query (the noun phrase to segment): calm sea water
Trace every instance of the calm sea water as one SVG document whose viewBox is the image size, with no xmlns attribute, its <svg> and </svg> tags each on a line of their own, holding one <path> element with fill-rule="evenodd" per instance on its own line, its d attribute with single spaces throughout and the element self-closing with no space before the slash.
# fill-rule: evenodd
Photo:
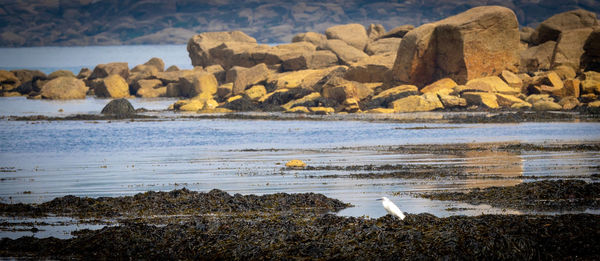
<svg viewBox="0 0 600 261">
<path fill-rule="evenodd" d="M 463 180 L 433 179 L 378 179 L 374 180 L 318 177 L 329 174 L 349 174 L 343 171 L 310 172 L 282 170 L 283 163 L 292 159 L 301 159 L 313 166 L 342 166 L 376 164 L 407 164 L 460 165 L 472 169 L 472 173 L 480 173 L 486 168 L 490 174 L 515 176 L 540 175 L 560 176 L 597 174 L 600 163 L 600 152 L 535 152 L 516 155 L 491 151 L 462 155 L 424 153 L 408 155 L 376 149 L 381 145 L 498 142 L 583 142 L 599 140 L 600 123 L 455 124 L 426 124 L 433 129 L 414 129 L 424 124 L 377 123 L 361 121 L 281 121 L 259 120 L 200 120 L 171 119 L 156 121 L 82 121 L 28 122 L 0 120 L 0 166 L 9 171 L 1 172 L 0 200 L 4 202 L 41 202 L 69 194 L 90 197 L 130 195 L 149 190 L 170 190 L 185 187 L 193 190 L 206 191 L 216 188 L 232 193 L 255 194 L 283 192 L 292 193 L 311 192 L 322 193 L 357 206 L 343 211 L 339 215 L 378 217 L 386 213 L 375 199 L 382 196 L 390 197 L 410 213 L 428 212 L 441 216 L 458 214 L 507 213 L 487 206 L 479 206 L 422 199 L 412 196 L 415 192 L 517 184 L 524 181 L 518 178 L 502 180 L 471 179 Z M 458 212 L 448 208 L 466 208 Z"/>
<path fill-rule="evenodd" d="M 98 64 L 114 62 L 127 62 L 131 68 L 137 65 L 142 64 L 154 57 L 162 58 L 165 63 L 165 67 L 175 65 L 182 69 L 192 69 L 191 62 L 186 49 L 186 45 L 130 45 L 128 46 L 94 46 L 72 47 L 38 47 L 16 48 L 0 48 L 0 69 L 4 70 L 23 69 L 27 69 L 40 70 L 48 74 L 57 70 L 71 70 L 76 74 L 84 67 L 92 69 Z"/>
<path fill-rule="evenodd" d="M 381 150 L 378 146 L 413 144 L 432 144 L 494 142 L 519 142 L 532 143 L 565 142 L 582 143 L 600 140 L 600 123 L 454 124 L 426 124 L 430 129 L 420 129 L 424 124 L 381 123 L 347 120 L 338 121 L 196 120 L 177 118 L 147 121 L 40 121 L 32 122 L 12 121 L 0 118 L 0 201 L 33 203 L 46 201 L 69 194 L 90 197 L 131 195 L 149 190 L 164 191 L 186 187 L 193 190 L 206 191 L 216 188 L 232 193 L 259 194 L 282 192 L 293 193 L 316 192 L 351 203 L 356 206 L 342 211 L 338 215 L 379 217 L 386 214 L 376 198 L 386 195 L 409 213 L 432 213 L 439 216 L 463 214 L 476 215 L 483 213 L 519 213 L 513 210 L 496 209 L 486 205 L 474 206 L 462 203 L 426 200 L 413 196 L 417 192 L 440 190 L 463 190 L 467 188 L 512 185 L 529 181 L 519 176 L 587 176 L 599 173 L 600 151 L 543 152 L 523 152 L 516 154 L 494 151 L 482 151 L 470 154 L 434 153 L 405 154 Z M 160 57 L 169 65 L 190 68 L 185 46 L 50 47 L 22 48 L 0 48 L 0 69 L 39 69 L 47 73 L 61 69 L 68 69 L 76 73 L 83 67 L 93 68 L 96 64 L 118 61 L 128 62 L 131 67 L 143 63 L 153 57 Z M 464 166 L 470 173 L 502 175 L 508 179 L 375 179 L 325 178 L 321 176 L 333 174 L 346 175 L 345 171 L 289 171 L 281 168 L 290 159 L 300 159 L 312 166 L 342 166 L 376 164 L 423 164 L 445 166 Z M 0 116 L 48 115 L 55 116 L 83 113 L 98 113 L 109 100 L 93 98 L 66 101 L 28 100 L 22 97 L 0 98 Z M 130 99 L 135 108 L 143 107 L 150 110 L 163 110 L 173 103 L 175 99 Z M 16 237 L 28 232 L 19 233 L 0 231 L 0 236 Z M 16 222 L 13 218 L 0 218 L 0 222 Z M 59 236 L 51 227 L 47 235 Z"/>
</svg>

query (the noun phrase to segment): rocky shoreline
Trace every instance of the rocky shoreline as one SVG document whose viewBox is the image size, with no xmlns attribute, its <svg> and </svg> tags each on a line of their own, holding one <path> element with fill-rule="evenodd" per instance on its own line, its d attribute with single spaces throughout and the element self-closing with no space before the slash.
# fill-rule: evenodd
<svg viewBox="0 0 600 261">
<path fill-rule="evenodd" d="M 417 27 L 406 25 L 387 31 L 380 25 L 372 25 L 366 28 L 358 24 L 337 25 L 327 28 L 324 34 L 312 32 L 297 34 L 290 43 L 273 46 L 263 45 L 241 31 L 201 33 L 190 38 L 187 48 L 194 70 L 180 70 L 174 66 L 167 68 L 159 57 L 130 69 L 127 63 L 101 64 L 92 70 L 84 68 L 77 76 L 68 71 L 59 71 L 46 75 L 38 71 L 18 70 L 0 72 L 1 95 L 6 96 L 25 95 L 33 99 L 80 99 L 90 95 L 106 98 L 150 97 L 178 97 L 183 98 L 170 106 L 169 110 L 205 113 L 222 113 L 255 111 L 318 114 L 372 113 L 376 114 L 433 111 L 574 111 L 597 115 L 600 105 L 600 75 L 598 71 L 600 26 L 595 14 L 584 10 L 575 10 L 555 15 L 542 22 L 537 28 L 520 28 L 514 11 L 500 6 L 480 6 L 442 20 Z"/>
<path fill-rule="evenodd" d="M 81 230 L 74 233 L 76 237 L 69 239 L 23 237 L 16 239 L 3 238 L 0 242 L 0 256 L 36 258 L 133 259 L 143 258 L 158 259 L 266 259 L 373 259 L 396 260 L 399 256 L 409 259 L 429 259 L 473 257 L 479 259 L 597 259 L 600 254 L 596 246 L 600 241 L 600 219 L 595 215 L 584 214 L 548 216 L 530 215 L 483 215 L 474 217 L 458 216 L 439 218 L 429 214 L 408 214 L 406 220 L 399 220 L 388 215 L 377 219 L 343 217 L 305 210 L 309 208 L 336 210 L 348 205 L 319 195 L 287 194 L 235 196 L 216 190 L 200 194 L 183 189 L 169 192 L 149 192 L 131 197 L 90 199 L 68 196 L 42 204 L 61 207 L 45 209 L 52 211 L 76 210 L 85 207 L 97 218 L 112 217 L 114 213 L 104 210 L 113 206 L 117 207 L 117 213 L 137 213 L 124 219 L 118 225 L 105 227 L 99 230 Z M 216 203 L 210 210 L 209 215 L 183 209 L 184 216 L 176 215 L 174 205 L 192 206 L 203 202 L 197 196 L 207 197 L 207 201 Z M 3 212 L 29 215 L 36 206 L 26 205 L 3 205 Z M 143 202 L 148 212 L 127 209 L 131 200 Z M 155 214 L 170 214 L 167 216 L 155 216 Z M 283 205 L 270 205 L 277 202 Z M 164 213 L 160 209 L 170 210 Z"/>
</svg>

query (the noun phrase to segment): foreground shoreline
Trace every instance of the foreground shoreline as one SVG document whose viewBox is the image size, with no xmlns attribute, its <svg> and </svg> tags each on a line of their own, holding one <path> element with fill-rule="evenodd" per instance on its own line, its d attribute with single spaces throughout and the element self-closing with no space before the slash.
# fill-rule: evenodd
<svg viewBox="0 0 600 261">
<path fill-rule="evenodd" d="M 537 215 L 496 215 L 436 217 L 430 214 L 408 214 L 404 221 L 388 215 L 375 219 L 364 217 L 341 217 L 321 212 L 328 209 L 333 210 L 345 207 L 343 203 L 317 194 L 277 194 L 261 196 L 232 196 L 217 190 L 206 193 L 197 193 L 185 189 L 168 192 L 149 192 L 131 197 L 89 199 L 66 196 L 41 205 L 60 211 L 75 211 L 84 207 L 97 218 L 125 215 L 118 225 L 105 227 L 99 230 L 82 230 L 74 232 L 74 238 L 68 239 L 23 237 L 16 239 L 0 239 L 0 256 L 39 258 L 85 258 L 218 259 L 285 259 L 294 258 L 327 259 L 375 259 L 394 260 L 401 256 L 409 259 L 471 258 L 546 259 L 594 259 L 600 256 L 597 246 L 600 241 L 600 219 L 598 215 L 584 214 L 573 214 L 549 216 Z M 35 205 L 3 205 L 3 212 L 10 210 L 31 210 Z M 146 206 L 154 206 L 149 209 L 126 207 L 139 200 Z M 183 215 L 171 208 L 172 204 L 182 206 Z M 163 210 L 176 212 L 158 216 Z M 207 201 L 188 201 L 200 197 Z M 205 209 L 211 212 L 202 214 Z"/>
</svg>

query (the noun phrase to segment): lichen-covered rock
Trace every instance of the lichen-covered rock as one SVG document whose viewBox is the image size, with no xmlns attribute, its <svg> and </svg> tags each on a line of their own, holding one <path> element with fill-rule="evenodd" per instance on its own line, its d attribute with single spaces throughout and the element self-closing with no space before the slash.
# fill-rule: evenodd
<svg viewBox="0 0 600 261">
<path fill-rule="evenodd" d="M 144 65 L 153 67 L 157 69 L 158 71 L 163 72 L 164 70 L 165 64 L 163 60 L 159 58 L 155 57 L 153 57 L 145 63 L 144 64 Z"/>
<path fill-rule="evenodd" d="M 570 79 L 564 81 L 564 94 L 561 96 L 572 96 L 576 98 L 580 96 L 580 84 L 581 86 L 580 80 L 576 79 Z"/>
<path fill-rule="evenodd" d="M 308 108 L 310 112 L 316 114 L 320 115 L 324 115 L 333 114 L 335 111 L 335 109 L 330 107 L 326 107 L 319 106 L 315 107 L 310 107 Z"/>
<path fill-rule="evenodd" d="M 585 54 L 584 47 L 589 37 L 593 30 L 592 28 L 582 28 L 584 29 L 570 30 L 562 32 L 559 38 L 553 53 L 552 66 L 553 68 L 561 65 L 565 65 L 570 67 L 577 71 L 579 70 L 581 62 L 581 57 Z"/>
<path fill-rule="evenodd" d="M 262 85 L 255 85 L 250 88 L 246 89 L 243 94 L 250 100 L 253 101 L 257 101 L 267 93 L 266 88 Z"/>
<path fill-rule="evenodd" d="M 544 43 L 536 46 L 533 46 L 525 50 L 519 52 L 520 57 L 519 72 L 533 72 L 539 70 L 546 70 L 550 69 L 553 55 L 556 44 L 556 41 L 548 41 Z"/>
<path fill-rule="evenodd" d="M 519 103 L 525 103 L 525 101 L 515 96 L 506 94 L 496 93 L 497 101 L 498 105 L 502 107 L 510 107 L 514 104 Z"/>
<path fill-rule="evenodd" d="M 368 55 L 361 50 L 359 50 L 349 45 L 345 42 L 341 40 L 335 39 L 331 40 L 327 40 L 325 44 L 324 48 L 333 52 L 338 58 L 341 64 L 348 65 L 361 59 L 368 57 Z"/>
<path fill-rule="evenodd" d="M 127 79 L 129 76 L 129 70 L 128 63 L 120 62 L 114 62 L 116 63 L 101 64 L 97 65 L 94 69 L 92 73 L 88 78 L 88 80 L 91 80 L 99 78 L 104 78 L 114 74 L 120 75 L 123 79 Z"/>
<path fill-rule="evenodd" d="M 209 50 L 226 42 L 234 42 L 243 43 L 256 44 L 256 39 L 253 38 L 240 31 L 233 31 L 231 32 L 206 32 L 194 36 L 188 41 L 187 48 L 193 66 L 202 66 L 204 67 L 215 64 L 215 62 L 210 53 Z"/>
<path fill-rule="evenodd" d="M 518 77 L 518 76 L 511 72 L 506 70 L 503 70 L 500 75 L 500 76 L 508 85 L 509 86 L 518 90 L 521 90 L 523 86 L 523 82 L 521 78 Z"/>
<path fill-rule="evenodd" d="M 327 38 L 325 35 L 313 32 L 308 32 L 304 33 L 301 33 L 296 35 L 292 38 L 292 42 L 307 42 L 311 43 L 319 48 L 324 48 Z"/>
<path fill-rule="evenodd" d="M 538 102 L 541 101 L 547 101 L 554 102 L 554 99 L 548 94 L 532 94 L 534 95 L 530 95 L 526 98 L 526 102 L 533 104 Z"/>
<path fill-rule="evenodd" d="M 366 49 L 365 47 L 365 52 L 369 55 L 373 55 L 387 53 L 392 53 L 395 57 L 399 47 L 402 40 L 401 38 L 384 38 L 371 42 L 368 43 Z"/>
<path fill-rule="evenodd" d="M 467 103 L 466 99 L 457 96 L 451 95 L 442 94 L 438 94 L 438 96 L 444 107 L 445 108 L 449 108 L 466 107 Z"/>
<path fill-rule="evenodd" d="M 341 103 L 347 99 L 352 99 L 361 100 L 367 97 L 373 93 L 373 90 L 362 84 L 358 82 L 345 80 L 339 77 L 336 77 L 329 80 L 323 87 L 322 93 L 324 98 L 334 100 Z"/>
<path fill-rule="evenodd" d="M 329 28 L 324 32 L 328 39 L 338 39 L 343 41 L 349 45 L 361 51 L 364 50 L 369 39 L 365 27 L 359 24 L 345 24 L 347 25 L 342 25 L 334 26 Z"/>
<path fill-rule="evenodd" d="M 533 103 L 533 109 L 539 111 L 553 111 L 562 110 L 562 106 L 559 104 L 555 102 L 551 101 L 546 101 L 542 100 L 535 103 Z"/>
<path fill-rule="evenodd" d="M 206 98 L 209 98 L 216 94 L 218 86 L 218 83 L 214 75 L 209 73 L 204 72 L 200 72 L 186 77 L 182 77 L 179 83 L 180 93 L 185 97 L 191 97 L 202 96 Z"/>
<path fill-rule="evenodd" d="M 596 27 L 594 31 L 590 35 L 587 41 L 584 46 L 584 54 L 582 58 L 582 62 L 581 66 L 584 71 L 600 71 L 600 27 Z"/>
<path fill-rule="evenodd" d="M 453 92 L 453 88 L 457 86 L 458 85 L 456 82 L 449 78 L 444 78 L 426 86 L 420 90 L 423 93 L 447 94 Z"/>
<path fill-rule="evenodd" d="M 413 85 L 400 85 L 383 91 L 376 95 L 372 97 L 367 106 L 369 108 L 384 107 L 388 107 L 391 102 L 410 96 L 418 95 L 418 88 Z"/>
<path fill-rule="evenodd" d="M 394 62 L 395 56 L 390 54 L 382 54 L 378 55 L 375 55 L 364 58 L 354 63 L 351 63 L 348 69 L 344 75 L 344 78 L 348 80 L 353 81 L 364 83 L 373 82 L 390 82 L 392 79 L 391 71 Z"/>
<path fill-rule="evenodd" d="M 283 60 L 282 65 L 283 71 L 294 71 L 308 69 L 318 69 L 330 67 L 338 64 L 338 57 L 332 52 L 328 50 L 320 50 L 313 52 L 304 52 L 300 53 L 296 56 L 292 55 L 288 58 Z"/>
<path fill-rule="evenodd" d="M 514 70 L 519 63 L 519 39 L 518 22 L 513 11 L 507 8 L 496 6 L 484 6 L 474 8 L 462 13 L 431 24 L 425 24 L 407 33 L 401 42 L 394 67 L 394 76 L 396 80 L 421 86 L 442 78 L 449 77 L 461 85 L 469 80 L 492 75 L 505 69 Z"/>
<path fill-rule="evenodd" d="M 580 9 L 578 9 L 554 15 L 541 23 L 537 28 L 533 38 L 534 42 L 538 44 L 544 43 L 548 41 L 557 41 L 561 34 L 561 33 L 572 30 L 583 28 L 590 28 L 599 24 L 596 15 L 592 12 Z"/>
<path fill-rule="evenodd" d="M 474 89 L 488 90 L 492 92 L 515 95 L 521 92 L 521 88 L 515 88 L 508 86 L 509 85 L 497 76 L 489 76 L 491 77 L 486 77 L 474 79 L 467 82 L 466 86 L 469 88 Z"/>
<path fill-rule="evenodd" d="M 47 76 L 47 79 L 50 80 L 60 77 L 76 77 L 73 73 L 72 71 L 66 70 L 58 70 L 51 73 Z"/>
<path fill-rule="evenodd" d="M 239 67 L 235 67 L 226 72 L 226 82 L 233 82 L 232 94 L 235 95 L 243 93 L 245 89 L 249 86 L 254 85 L 266 80 L 270 73 L 267 66 L 263 63 L 257 65 L 250 68 Z"/>
<path fill-rule="evenodd" d="M 411 112 L 430 111 L 438 109 L 443 109 L 444 107 L 436 94 L 431 93 L 427 93 L 422 95 L 415 95 L 402 98 L 392 102 L 389 106 L 394 109 L 395 112 Z"/>
<path fill-rule="evenodd" d="M 116 99 L 112 100 L 102 109 L 101 113 L 104 114 L 110 114 L 112 115 L 124 117 L 129 116 L 135 114 L 135 109 L 127 99 L 122 98 L 120 99 Z"/>
<path fill-rule="evenodd" d="M 125 80 L 118 74 L 113 74 L 101 80 L 99 85 L 94 88 L 95 93 L 97 97 L 112 98 L 124 98 L 130 96 L 129 86 Z"/>
<path fill-rule="evenodd" d="M 572 96 L 568 96 L 561 99 L 558 103 L 560 105 L 561 105 L 563 110 L 571 110 L 576 108 L 576 107 L 580 106 L 580 103 L 578 99 Z"/>
<path fill-rule="evenodd" d="M 499 105 L 497 101 L 497 97 L 494 93 L 478 92 L 466 92 L 461 95 L 461 97 L 462 97 L 466 100 L 468 105 L 484 106 L 486 108 L 495 109 L 499 108 Z"/>
<path fill-rule="evenodd" d="M 288 111 L 292 108 L 297 106 L 306 107 L 318 107 L 319 105 L 319 101 L 317 101 L 323 97 L 317 92 L 313 92 L 301 98 L 290 101 L 282 105 L 281 107 L 287 111 Z M 310 106 L 305 106 L 308 105 Z"/>
<path fill-rule="evenodd" d="M 52 80 L 43 85 L 41 89 L 41 97 L 45 99 L 84 99 L 88 90 L 85 84 L 82 80 L 72 77 L 59 77 Z"/>
<path fill-rule="evenodd" d="M 154 79 L 150 80 L 141 80 L 136 83 L 136 89 L 137 87 L 136 96 L 144 98 L 150 98 L 165 97 L 167 92 L 167 87 L 163 86 L 162 87 L 162 82 L 159 80 Z"/>
<path fill-rule="evenodd" d="M 14 73 L 8 71 L 2 70 L 0 70 L 0 91 L 6 91 L 4 92 L 11 91 L 17 89 L 21 82 Z"/>
</svg>

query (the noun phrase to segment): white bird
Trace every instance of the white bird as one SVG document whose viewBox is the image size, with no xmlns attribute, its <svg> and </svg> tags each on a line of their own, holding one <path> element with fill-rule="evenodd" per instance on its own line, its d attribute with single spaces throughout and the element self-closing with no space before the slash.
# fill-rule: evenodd
<svg viewBox="0 0 600 261">
<path fill-rule="evenodd" d="M 376 200 L 382 200 L 382 204 L 385 210 L 390 214 L 397 217 L 401 220 L 402 220 L 406 217 L 405 216 L 401 210 L 389 199 L 387 197 L 383 197 L 379 199 Z"/>
</svg>

